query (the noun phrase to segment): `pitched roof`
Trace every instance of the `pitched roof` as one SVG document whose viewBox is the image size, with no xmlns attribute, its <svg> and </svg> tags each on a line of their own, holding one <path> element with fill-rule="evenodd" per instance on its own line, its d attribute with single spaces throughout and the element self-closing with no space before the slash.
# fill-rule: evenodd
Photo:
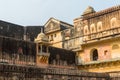
<svg viewBox="0 0 120 80">
<path fill-rule="evenodd" d="M 45 26 L 49 21 L 53 19 L 54 20 L 67 25 L 72 26 L 73 26 L 73 25 L 63 21 L 59 20 L 55 18 L 51 17 L 44 25 Z"/>
<path fill-rule="evenodd" d="M 70 28 L 74 26 L 70 24 L 59 20 L 52 17 L 52 18 L 49 19 L 44 26 L 44 30 L 46 34 L 51 33 L 58 31 L 64 30 Z M 51 23 L 52 21 L 52 25 Z"/>
</svg>

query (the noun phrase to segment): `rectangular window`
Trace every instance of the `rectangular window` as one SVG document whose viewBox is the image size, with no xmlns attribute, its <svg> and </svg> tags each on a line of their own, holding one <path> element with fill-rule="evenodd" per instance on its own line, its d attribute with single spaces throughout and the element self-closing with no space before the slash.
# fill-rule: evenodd
<svg viewBox="0 0 120 80">
<path fill-rule="evenodd" d="M 53 35 L 51 35 L 50 41 L 53 41 Z"/>
<path fill-rule="evenodd" d="M 56 37 L 56 34 L 54 34 L 54 37 Z"/>
<path fill-rule="evenodd" d="M 49 35 L 48 38 L 49 40 Z"/>
</svg>

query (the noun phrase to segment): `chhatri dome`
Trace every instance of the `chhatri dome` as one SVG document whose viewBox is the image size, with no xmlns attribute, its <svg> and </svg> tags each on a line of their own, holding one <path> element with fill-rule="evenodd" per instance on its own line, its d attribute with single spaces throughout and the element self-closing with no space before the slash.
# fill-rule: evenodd
<svg viewBox="0 0 120 80">
<path fill-rule="evenodd" d="M 45 42 L 49 42 L 48 37 L 44 34 L 42 28 L 41 30 L 41 34 L 40 32 L 35 40 L 36 43 Z"/>
<path fill-rule="evenodd" d="M 96 12 L 93 7 L 89 6 L 87 8 L 83 13 L 83 15 L 90 14 L 91 13 L 95 13 Z"/>
</svg>

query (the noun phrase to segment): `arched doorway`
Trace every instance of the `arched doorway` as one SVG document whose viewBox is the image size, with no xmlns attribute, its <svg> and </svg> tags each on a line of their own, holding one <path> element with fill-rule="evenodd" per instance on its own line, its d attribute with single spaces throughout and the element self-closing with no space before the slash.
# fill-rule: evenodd
<svg viewBox="0 0 120 80">
<path fill-rule="evenodd" d="M 91 60 L 93 61 L 97 61 L 98 59 L 98 50 L 97 49 L 93 49 L 91 52 Z"/>
</svg>

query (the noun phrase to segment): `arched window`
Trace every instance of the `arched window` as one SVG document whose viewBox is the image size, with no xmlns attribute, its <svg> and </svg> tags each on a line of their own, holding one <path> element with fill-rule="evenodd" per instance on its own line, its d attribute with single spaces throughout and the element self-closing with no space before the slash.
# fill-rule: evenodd
<svg viewBox="0 0 120 80">
<path fill-rule="evenodd" d="M 117 25 L 117 19 L 116 18 L 112 18 L 110 21 L 111 28 L 115 28 Z"/>
<path fill-rule="evenodd" d="M 119 45 L 115 44 L 112 46 L 112 50 L 119 49 Z"/>
<path fill-rule="evenodd" d="M 88 26 L 86 25 L 84 28 L 84 35 L 89 34 Z"/>
<path fill-rule="evenodd" d="M 95 33 L 96 31 L 95 24 L 91 24 L 90 27 L 90 31 L 91 33 Z"/>
<path fill-rule="evenodd" d="M 91 60 L 93 61 L 97 61 L 98 59 L 98 53 L 97 49 L 93 49 L 91 52 Z"/>
<path fill-rule="evenodd" d="M 102 31 L 102 22 L 98 22 L 97 25 L 97 31 L 99 31 L 97 32 Z"/>
</svg>

